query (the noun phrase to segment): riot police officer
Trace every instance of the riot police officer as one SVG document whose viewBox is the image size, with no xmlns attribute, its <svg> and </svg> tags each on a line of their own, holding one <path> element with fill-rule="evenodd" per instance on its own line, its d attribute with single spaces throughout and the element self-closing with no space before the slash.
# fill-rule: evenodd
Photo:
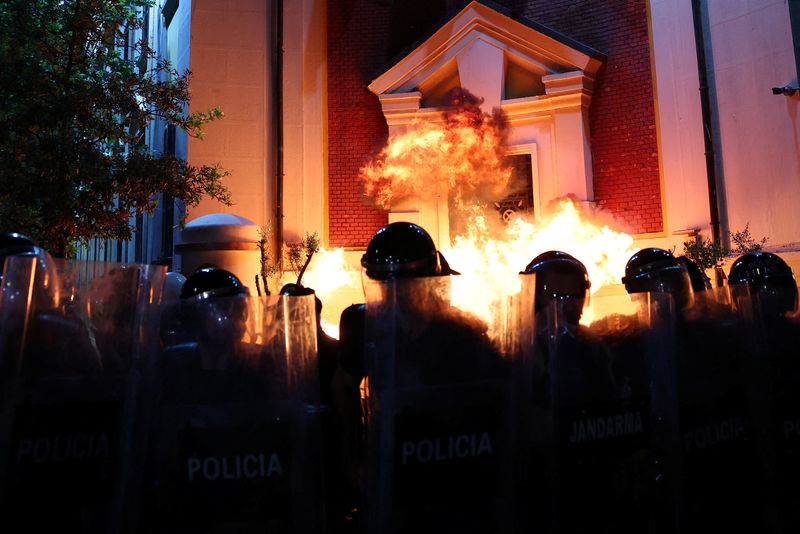
<svg viewBox="0 0 800 534">
<path fill-rule="evenodd" d="M 745 254 L 734 261 L 729 272 L 728 283 L 735 292 L 741 287 L 747 287 L 751 295 L 755 296 L 758 302 L 760 310 L 768 321 L 785 316 L 797 310 L 798 296 L 797 283 L 792 270 L 784 260 L 777 255 L 769 252 L 758 251 Z"/>
<path fill-rule="evenodd" d="M 437 250 L 430 235 L 415 223 L 397 222 L 383 227 L 373 236 L 365 253 L 360 260 L 368 279 L 378 281 L 387 281 L 451 275 L 456 273 L 451 270 L 443 255 Z M 340 324 L 340 336 L 342 343 L 341 362 L 345 371 L 353 376 L 357 383 L 366 375 L 366 364 L 363 353 L 364 319 L 367 310 L 364 304 L 353 304 L 342 312 Z"/>
<path fill-rule="evenodd" d="M 532 485 L 533 502 L 540 508 L 531 526 L 540 531 L 561 532 L 639 532 L 651 525 L 649 474 L 650 417 L 646 367 L 640 342 L 641 330 L 633 329 L 621 333 L 587 328 L 578 323 L 591 286 L 587 272 L 580 261 L 561 251 L 550 251 L 537 256 L 522 273 L 536 275 L 536 344 L 534 354 L 532 415 L 543 412 L 543 420 L 538 421 L 546 440 L 531 431 L 533 484 L 542 484 L 542 480 L 550 480 L 550 488 L 544 489 Z M 545 476 L 536 477 L 536 458 L 546 460 Z M 544 379 L 535 379 L 540 372 Z"/>
<path fill-rule="evenodd" d="M 645 248 L 635 253 L 626 264 L 625 275 L 621 280 L 629 294 L 650 292 L 655 293 L 667 293 L 672 295 L 677 311 L 682 312 L 691 307 L 694 301 L 694 294 L 690 277 L 685 267 L 668 251 L 658 248 Z"/>
<path fill-rule="evenodd" d="M 367 420 L 370 450 L 365 495 L 367 529 L 375 532 L 490 531 L 508 517 L 500 512 L 501 492 L 508 489 L 499 479 L 509 471 L 502 466 L 506 458 L 503 417 L 509 413 L 503 402 L 506 369 L 488 337 L 485 323 L 451 306 L 449 275 L 455 274 L 426 231 L 413 223 L 397 222 L 383 227 L 373 236 L 361 261 L 366 274 L 364 281 L 367 302 L 365 310 L 366 368 L 369 384 Z"/>
<path fill-rule="evenodd" d="M 629 293 L 646 292 L 671 295 L 675 305 L 674 320 L 662 323 L 662 327 L 672 324 L 675 342 L 674 369 L 668 364 L 669 358 L 660 364 L 661 380 L 674 376 L 676 380 L 664 382 L 664 387 L 675 392 L 674 418 L 677 422 L 671 439 L 677 449 L 672 452 L 680 457 L 682 487 L 679 520 L 681 530 L 688 532 L 702 532 L 739 527 L 755 529 L 765 521 L 761 492 L 752 489 L 764 485 L 756 430 L 747 389 L 749 356 L 746 339 L 747 326 L 726 306 L 706 307 L 700 313 L 693 308 L 695 297 L 690 276 L 685 267 L 668 251 L 651 248 L 636 252 L 629 261 L 623 281 Z M 664 319 L 671 315 L 656 309 L 654 313 Z"/>
<path fill-rule="evenodd" d="M 536 276 L 534 311 L 536 327 L 536 360 L 539 371 L 534 374 L 535 385 L 532 394 L 541 396 L 543 402 L 550 394 L 549 377 L 553 376 L 556 369 L 549 367 L 555 363 L 549 356 L 552 342 L 558 338 L 562 348 L 568 343 L 574 342 L 581 346 L 586 339 L 586 332 L 579 323 L 591 283 L 584 265 L 572 256 L 560 251 L 549 251 L 536 256 L 520 274 Z M 598 376 L 603 376 L 604 363 L 592 357 L 582 363 L 595 367 L 594 371 L 572 373 L 576 377 L 581 376 L 588 381 L 582 385 L 566 389 L 576 392 L 580 391 L 585 393 Z M 571 354 L 584 355 L 593 352 L 578 349 L 566 351 Z M 536 377 L 540 375 L 545 382 L 540 383 Z"/>
<path fill-rule="evenodd" d="M 92 264 L 89 270 L 84 262 L 61 262 L 57 270 L 48 254 L 26 240 L 15 237 L 17 245 L 3 250 L 34 258 L 33 271 L 28 270 L 28 284 L 14 288 L 20 290 L 31 288 L 30 298 L 20 300 L 29 307 L 24 313 L 27 326 L 16 333 L 22 340 L 17 355 L 18 379 L 14 381 L 14 403 L 5 410 L 1 427 L 12 434 L 0 436 L 11 456 L 2 460 L 0 487 L 3 517 L 11 524 L 26 524 L 34 531 L 101 531 L 111 529 L 115 516 L 124 508 L 129 488 L 123 473 L 138 473 L 140 465 L 128 452 L 132 449 L 139 414 L 145 420 L 148 402 L 141 402 L 142 384 L 149 383 L 149 335 L 153 330 L 149 310 L 139 307 L 144 281 L 138 269 L 105 268 L 107 264 Z M 13 286 L 11 270 L 6 270 L 6 282 Z M 62 302 L 60 294 L 69 295 Z"/>
<path fill-rule="evenodd" d="M 307 295 L 277 305 L 273 299 L 251 299 L 248 290 L 234 274 L 221 268 L 203 268 L 190 275 L 182 287 L 181 299 L 184 328 L 191 339 L 164 348 L 160 404 L 150 449 L 151 487 L 145 494 L 144 530 L 183 531 L 285 531 L 295 527 L 302 531 L 318 531 L 321 527 L 321 467 L 318 398 L 318 369 L 313 359 L 314 345 L 313 304 Z"/>
<path fill-rule="evenodd" d="M 245 328 L 245 322 L 247 315 L 247 300 L 250 292 L 235 275 L 223 269 L 210 267 L 198 270 L 187 278 L 182 288 L 180 296 L 187 314 L 186 319 L 197 328 L 198 339 L 217 348 L 229 348 L 242 338 Z M 203 367 L 207 369 L 223 368 L 226 364 L 219 354 L 208 351 L 203 360 Z"/>
<path fill-rule="evenodd" d="M 199 400 L 206 397 L 212 399 L 216 396 L 228 397 L 236 390 L 245 395 L 244 383 L 237 385 L 234 375 L 247 379 L 250 365 L 258 365 L 261 359 L 255 354 L 243 354 L 250 348 L 242 343 L 248 316 L 249 291 L 234 274 L 224 269 L 208 267 L 200 269 L 187 277 L 180 294 L 181 335 L 172 338 L 177 342 L 165 348 L 163 358 L 165 381 L 173 382 L 172 387 L 164 389 L 167 395 Z"/>
<path fill-rule="evenodd" d="M 492 359 L 485 356 L 492 351 L 486 333 L 486 325 L 476 318 L 450 305 L 450 276 L 459 274 L 451 268 L 441 252 L 437 250 L 430 235 L 422 228 L 412 223 L 398 222 L 383 227 L 373 237 L 361 261 L 368 279 L 378 282 L 394 282 L 396 299 L 391 303 L 396 306 L 397 317 L 409 335 L 399 340 L 404 344 L 409 343 L 407 356 L 418 360 L 419 366 L 406 365 L 404 370 L 416 375 L 408 379 L 434 384 L 455 382 L 473 377 L 480 377 Z"/>
<path fill-rule="evenodd" d="M 430 235 L 422 228 L 416 224 L 404 222 L 395 222 L 381 228 L 373 236 L 361 261 L 368 277 L 375 280 L 387 280 L 436 276 L 444 276 L 457 273 L 451 269 L 441 253 L 436 248 Z"/>
<path fill-rule="evenodd" d="M 758 422 L 764 426 L 771 463 L 769 471 L 774 474 L 774 492 L 770 496 L 770 503 L 777 513 L 777 531 L 788 532 L 795 530 L 800 518 L 796 504 L 800 496 L 796 482 L 800 472 L 800 389 L 800 361 L 797 350 L 800 345 L 800 326 L 796 314 L 798 299 L 797 283 L 791 268 L 779 255 L 762 251 L 746 253 L 735 260 L 731 267 L 728 278 L 732 293 L 740 305 L 746 306 L 748 293 L 754 314 L 760 326 L 755 345 L 760 351 L 759 357 L 754 358 L 755 367 L 751 381 L 759 399 L 765 392 L 767 400 L 763 405 Z"/>
<path fill-rule="evenodd" d="M 539 314 L 546 310 L 552 301 L 561 301 L 568 305 L 564 322 L 572 327 L 577 327 L 582 313 L 586 297 L 591 286 L 585 266 L 571 255 L 560 251 L 549 251 L 539 255 L 531 261 L 521 274 L 536 274 L 535 313 Z"/>
</svg>

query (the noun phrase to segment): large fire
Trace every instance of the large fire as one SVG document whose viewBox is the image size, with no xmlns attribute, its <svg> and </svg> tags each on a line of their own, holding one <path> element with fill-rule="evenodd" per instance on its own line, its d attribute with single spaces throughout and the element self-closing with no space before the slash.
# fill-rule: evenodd
<svg viewBox="0 0 800 534">
<path fill-rule="evenodd" d="M 482 112 L 479 106 L 481 102 L 464 90 L 452 93 L 452 100 L 460 105 L 454 111 L 444 112 L 441 122 L 416 120 L 404 131 L 391 136 L 387 144 L 377 157 L 360 171 L 366 194 L 380 207 L 389 209 L 395 201 L 412 195 L 424 199 L 437 198 L 451 198 L 459 207 L 478 197 L 503 197 L 512 171 L 504 163 L 506 134 L 505 122 L 501 115 L 490 116 Z"/>
<path fill-rule="evenodd" d="M 490 305 L 494 300 L 519 292 L 521 284 L 517 273 L 525 269 L 529 262 L 538 255 L 549 250 L 559 250 L 573 255 L 585 265 L 592 285 L 591 292 L 595 293 L 603 287 L 619 284 L 626 262 L 635 251 L 632 238 L 628 235 L 592 222 L 592 210 L 567 197 L 558 202 L 555 211 L 536 222 L 527 221 L 522 217 L 516 217 L 509 221 L 499 236 L 491 237 L 485 215 L 474 215 L 467 220 L 467 234 L 455 236 L 452 249 L 445 254 L 452 266 L 463 275 L 454 279 L 453 304 L 489 321 Z"/>
<path fill-rule="evenodd" d="M 606 286 L 619 284 L 627 261 L 635 251 L 632 236 L 613 230 L 600 220 L 610 218 L 589 205 L 570 198 L 561 199 L 533 221 L 519 214 L 504 224 L 491 202 L 511 193 L 506 189 L 512 170 L 504 165 L 505 137 L 502 118 L 481 113 L 474 99 L 466 98 L 459 111 L 446 113 L 442 122 L 414 122 L 403 132 L 392 136 L 378 157 L 361 170 L 366 192 L 380 206 L 388 208 L 398 200 L 412 195 L 422 199 L 447 197 L 450 201 L 451 230 L 457 228 L 449 247 L 443 246 L 443 253 L 452 267 L 462 274 L 453 278 L 452 304 L 490 322 L 491 303 L 520 291 L 520 279 L 517 275 L 536 255 L 549 250 L 560 250 L 573 255 L 586 265 L 594 293 Z M 321 251 L 311 263 L 304 278 L 305 284 L 313 288 L 330 309 L 325 322 L 326 330 L 336 336 L 339 311 L 352 302 L 363 302 L 360 273 L 346 261 L 342 249 Z"/>
</svg>

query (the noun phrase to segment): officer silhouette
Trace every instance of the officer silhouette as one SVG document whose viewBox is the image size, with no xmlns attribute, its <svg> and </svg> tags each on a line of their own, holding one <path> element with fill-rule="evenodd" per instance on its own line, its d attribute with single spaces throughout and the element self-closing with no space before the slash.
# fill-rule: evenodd
<svg viewBox="0 0 800 534">
<path fill-rule="evenodd" d="M 758 364 L 749 383 L 755 389 L 757 398 L 768 399 L 760 408 L 758 421 L 766 428 L 765 435 L 768 444 L 769 472 L 773 473 L 774 491 L 770 493 L 769 504 L 776 512 L 776 531 L 792 532 L 800 521 L 800 512 L 796 505 L 800 496 L 796 481 L 800 473 L 800 361 L 797 348 L 800 344 L 800 325 L 796 314 L 798 299 L 797 283 L 791 268 L 780 256 L 768 252 L 758 251 L 745 254 L 735 260 L 729 272 L 728 281 L 734 298 L 750 295 L 761 335 L 757 340 L 756 346 L 766 358 L 755 358 L 756 363 L 766 362 L 766 371 Z"/>
<path fill-rule="evenodd" d="M 181 291 L 181 335 L 175 344 L 165 347 L 163 359 L 165 381 L 172 386 L 163 389 L 167 399 L 182 398 L 187 402 L 210 401 L 268 395 L 280 395 L 280 371 L 267 355 L 263 346 L 244 343 L 243 338 L 246 331 L 249 311 L 249 291 L 236 276 L 224 269 L 209 267 L 196 271 L 186 279 Z M 265 372 L 274 380 L 272 392 L 259 387 L 257 383 L 263 380 Z"/>
<path fill-rule="evenodd" d="M 691 278 L 685 266 L 668 251 L 651 248 L 636 252 L 629 261 L 623 281 L 629 293 L 649 292 L 671 294 L 674 303 L 675 381 L 667 385 L 673 388 L 677 402 L 675 413 L 677 420 L 675 442 L 681 465 L 681 499 L 678 519 L 681 530 L 688 532 L 702 532 L 739 527 L 757 530 L 764 522 L 763 492 L 753 489 L 764 486 L 762 465 L 750 398 L 746 391 L 748 353 L 745 326 L 727 306 L 697 307 Z"/>
<path fill-rule="evenodd" d="M 505 518 L 499 511 L 503 452 L 503 381 L 507 376 L 507 368 L 488 337 L 486 324 L 450 305 L 450 275 L 457 274 L 436 248 L 428 232 L 413 223 L 399 222 L 382 227 L 372 238 L 362 258 L 367 296 L 365 331 L 368 347 L 364 368 L 369 379 L 369 406 L 373 409 L 367 415 L 372 453 L 369 458 L 366 496 L 368 527 L 391 532 L 491 531 Z M 394 436 L 391 443 L 374 441 L 390 429 Z M 381 496 L 392 494 L 391 502 L 380 502 Z M 393 464 L 391 474 L 379 466 Z"/>
<path fill-rule="evenodd" d="M 548 251 L 534 258 L 522 274 L 535 276 L 536 343 L 533 357 L 532 416 L 543 413 L 536 421 L 544 435 L 538 438 L 536 428 L 532 432 L 530 493 L 540 509 L 531 522 L 536 529 L 547 532 L 639 532 L 651 524 L 646 483 L 649 472 L 649 409 L 644 354 L 636 340 L 639 336 L 639 329 L 631 329 L 624 338 L 610 336 L 609 332 L 586 328 L 579 323 L 590 285 L 586 267 L 572 256 L 560 251 Z M 545 467 L 537 467 L 536 462 L 545 462 Z"/>
<path fill-rule="evenodd" d="M 729 272 L 728 283 L 734 292 L 746 287 L 757 300 L 757 305 L 765 320 L 774 321 L 787 316 L 797 310 L 798 296 L 797 282 L 791 269 L 785 261 L 777 255 L 769 252 L 758 251 L 745 254 L 735 260 Z"/>
</svg>

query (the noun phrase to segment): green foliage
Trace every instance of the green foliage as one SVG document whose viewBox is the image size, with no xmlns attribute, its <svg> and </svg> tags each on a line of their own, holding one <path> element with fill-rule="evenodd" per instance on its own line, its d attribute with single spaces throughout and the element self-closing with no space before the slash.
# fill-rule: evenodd
<svg viewBox="0 0 800 534">
<path fill-rule="evenodd" d="M 292 271 L 298 272 L 297 284 L 300 285 L 305 271 L 313 256 L 320 248 L 320 239 L 316 231 L 312 234 L 306 233 L 305 237 L 302 241 L 285 245 L 285 257 Z"/>
<path fill-rule="evenodd" d="M 735 246 L 732 250 L 732 254 L 738 257 L 747 253 L 760 251 L 769 238 L 762 237 L 760 241 L 756 241 L 751 235 L 749 229 L 749 221 L 743 230 L 730 233 L 730 237 Z"/>
<path fill-rule="evenodd" d="M 229 204 L 231 196 L 220 180 L 228 174 L 219 165 L 194 167 L 168 154 L 153 154 L 145 141 L 146 128 L 155 120 L 184 129 L 191 136 L 202 138 L 202 125 L 223 115 L 219 108 L 187 115 L 190 72 L 179 73 L 149 47 L 146 41 L 131 42 L 128 36 L 142 25 L 141 10 L 153 4 L 144 0 L 7 0 L 0 3 L 0 145 L 0 229 L 25 232 L 57 255 L 63 255 L 73 241 L 84 242 L 90 238 L 131 239 L 130 216 L 154 211 L 160 191 L 192 207 L 205 195 Z"/>
<path fill-rule="evenodd" d="M 270 247 L 270 241 L 272 234 L 272 228 L 270 222 L 258 229 L 259 239 L 257 243 L 260 253 L 260 271 L 255 280 L 258 293 L 261 296 L 261 287 L 263 284 L 264 293 L 270 295 L 269 286 L 269 280 L 280 274 L 280 266 L 273 262 Z"/>
<path fill-rule="evenodd" d="M 683 243 L 685 255 L 696 263 L 701 269 L 718 268 L 722 266 L 725 259 L 732 256 L 737 257 L 749 252 L 761 250 L 762 246 L 767 242 L 768 238 L 762 237 L 760 241 L 756 241 L 751 235 L 749 229 L 749 222 L 743 230 L 729 233 L 730 239 L 735 246 L 733 249 L 729 249 L 720 244 L 698 235 L 694 241 L 688 241 Z"/>
<path fill-rule="evenodd" d="M 721 244 L 704 238 L 700 235 L 693 241 L 688 241 L 683 243 L 685 255 L 696 263 L 701 270 L 720 267 L 723 265 L 724 261 L 729 255 L 729 250 Z"/>
</svg>

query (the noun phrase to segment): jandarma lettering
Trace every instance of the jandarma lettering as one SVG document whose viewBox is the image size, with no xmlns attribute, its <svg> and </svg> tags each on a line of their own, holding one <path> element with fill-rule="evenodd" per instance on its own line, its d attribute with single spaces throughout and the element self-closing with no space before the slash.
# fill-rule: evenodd
<svg viewBox="0 0 800 534">
<path fill-rule="evenodd" d="M 401 463 L 405 465 L 411 463 L 424 463 L 445 461 L 493 454 L 493 447 L 489 433 L 485 432 L 478 434 L 462 434 L 439 438 L 423 439 L 416 441 L 404 441 L 401 446 Z"/>
<path fill-rule="evenodd" d="M 48 463 L 58 463 L 70 461 L 105 458 L 110 457 L 109 438 L 106 432 L 79 432 L 75 433 L 63 434 L 51 436 L 27 437 L 20 439 L 17 450 L 17 462 L 32 461 L 37 464 Z"/>
<path fill-rule="evenodd" d="M 202 480 L 229 480 L 267 478 L 275 476 L 283 476 L 283 469 L 280 457 L 277 453 L 267 454 L 262 453 L 258 454 L 246 454 L 226 456 L 191 457 L 187 458 L 187 476 L 189 481 Z"/>
<path fill-rule="evenodd" d="M 643 432 L 643 425 L 641 413 L 637 412 L 629 412 L 613 415 L 580 419 L 573 421 L 569 441 L 571 444 L 575 444 L 599 440 L 621 437 Z"/>
</svg>

